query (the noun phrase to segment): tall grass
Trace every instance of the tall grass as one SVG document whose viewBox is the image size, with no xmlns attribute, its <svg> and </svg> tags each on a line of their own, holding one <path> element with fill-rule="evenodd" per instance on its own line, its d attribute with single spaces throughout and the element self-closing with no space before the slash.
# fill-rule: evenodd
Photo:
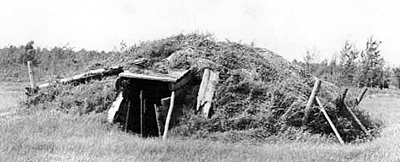
<svg viewBox="0 0 400 162">
<path fill-rule="evenodd" d="M 191 140 L 169 139 L 165 141 L 154 138 L 144 139 L 121 131 L 116 127 L 105 123 L 105 114 L 87 114 L 82 116 L 62 113 L 61 111 L 32 109 L 20 112 L 18 117 L 0 123 L 0 161 L 179 161 L 277 161 L 368 161 L 385 161 L 394 162 L 400 160 L 400 141 L 397 135 L 400 131 L 399 122 L 399 112 L 400 100 L 393 98 L 377 98 L 373 99 L 366 99 L 361 106 L 386 120 L 388 124 L 381 137 L 369 143 L 339 145 L 341 144 L 306 141 L 302 142 L 287 140 L 283 140 L 273 143 L 246 144 L 242 142 L 230 143 L 215 142 L 208 140 Z"/>
</svg>

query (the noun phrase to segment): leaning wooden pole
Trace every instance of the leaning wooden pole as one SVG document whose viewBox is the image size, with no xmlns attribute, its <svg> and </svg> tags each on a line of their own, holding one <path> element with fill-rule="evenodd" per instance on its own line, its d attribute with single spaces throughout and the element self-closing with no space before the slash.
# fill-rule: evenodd
<svg viewBox="0 0 400 162">
<path fill-rule="evenodd" d="M 316 80 L 316 81 L 314 85 L 313 89 L 308 101 L 307 106 L 306 104 L 305 114 L 303 118 L 303 123 L 301 124 L 305 125 L 308 121 L 309 116 L 311 112 L 311 108 L 314 102 L 316 96 L 320 88 L 321 82 L 321 80 L 317 79 Z"/>
<path fill-rule="evenodd" d="M 173 110 L 174 104 L 175 95 L 175 91 L 172 91 L 170 102 L 170 106 L 168 112 L 165 125 L 163 137 L 163 140 L 167 139 L 167 135 L 168 131 L 171 118 Z"/>
<path fill-rule="evenodd" d="M 361 122 L 350 108 L 346 106 L 346 108 L 356 122 L 363 131 L 369 136 L 370 136 L 370 133 L 369 132 Z"/>
<path fill-rule="evenodd" d="M 359 95 L 356 101 L 356 106 L 361 102 L 368 89 L 368 88 L 365 87 Z"/>
<path fill-rule="evenodd" d="M 28 61 L 27 63 L 29 76 L 30 81 L 30 85 L 32 89 L 32 90 L 36 89 L 36 83 L 34 75 L 35 75 L 33 69 L 32 65 L 32 61 Z"/>
<path fill-rule="evenodd" d="M 316 99 L 316 100 L 319 106 L 320 106 L 320 110 L 323 114 L 327 120 L 329 124 L 334 132 L 337 138 L 341 144 L 344 144 L 344 142 L 336 128 L 334 124 L 331 120 L 329 116 L 325 110 L 322 103 L 321 102 L 317 96 Z"/>
</svg>

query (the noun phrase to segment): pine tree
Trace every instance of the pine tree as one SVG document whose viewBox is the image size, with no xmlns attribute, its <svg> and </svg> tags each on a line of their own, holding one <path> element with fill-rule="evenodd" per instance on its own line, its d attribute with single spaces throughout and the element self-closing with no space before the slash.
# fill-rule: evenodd
<svg viewBox="0 0 400 162">
<path fill-rule="evenodd" d="M 340 52 L 340 57 L 341 75 L 341 79 L 343 84 L 348 85 L 354 85 L 355 81 L 357 66 L 356 59 L 357 59 L 360 52 L 352 45 L 347 41 L 346 41 Z"/>
<path fill-rule="evenodd" d="M 378 49 L 380 44 L 381 44 L 381 41 L 374 40 L 371 36 L 366 43 L 366 48 L 365 50 L 361 52 L 361 57 L 360 64 L 358 72 L 359 72 L 358 80 L 359 86 L 377 87 L 378 86 L 382 83 L 383 77 L 383 71 L 384 61 Z"/>
</svg>

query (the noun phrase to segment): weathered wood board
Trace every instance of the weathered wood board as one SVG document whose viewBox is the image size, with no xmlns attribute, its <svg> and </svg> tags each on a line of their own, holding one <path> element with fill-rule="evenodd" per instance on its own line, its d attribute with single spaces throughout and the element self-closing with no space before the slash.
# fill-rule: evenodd
<svg viewBox="0 0 400 162">
<path fill-rule="evenodd" d="M 205 69 L 204 72 L 202 79 L 202 81 L 199 89 L 197 101 L 196 110 L 199 111 L 201 110 L 203 114 L 206 118 L 209 118 L 210 116 L 210 112 L 213 98 L 219 78 L 219 73 L 212 71 L 208 69 Z"/>
<path fill-rule="evenodd" d="M 115 100 L 112 104 L 108 112 L 108 122 L 113 123 L 114 119 L 115 116 L 117 111 L 118 111 L 123 99 L 122 92 L 120 92 Z"/>
</svg>

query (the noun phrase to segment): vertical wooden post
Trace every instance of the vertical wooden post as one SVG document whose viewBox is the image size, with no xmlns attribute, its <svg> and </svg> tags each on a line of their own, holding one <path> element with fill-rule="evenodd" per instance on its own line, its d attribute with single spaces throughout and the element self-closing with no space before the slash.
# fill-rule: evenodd
<svg viewBox="0 0 400 162">
<path fill-rule="evenodd" d="M 127 132 L 127 128 L 129 123 L 128 120 L 129 122 L 130 111 L 130 107 L 131 101 L 129 98 L 128 102 L 126 115 L 125 124 L 125 132 Z"/>
<path fill-rule="evenodd" d="M 32 63 L 33 62 L 29 61 L 27 63 L 29 76 L 30 82 L 30 83 L 32 90 L 35 90 L 36 88 L 36 83 L 34 75 L 35 75 L 33 70 Z"/>
<path fill-rule="evenodd" d="M 140 93 L 140 132 L 142 138 L 143 136 L 143 111 L 144 113 L 143 108 L 143 90 L 141 90 Z"/>
<path fill-rule="evenodd" d="M 356 101 L 356 106 L 361 102 L 368 89 L 368 88 L 365 87 L 360 94 Z"/>
<path fill-rule="evenodd" d="M 169 127 L 170 121 L 172 115 L 174 104 L 175 95 L 175 91 L 172 91 L 170 102 L 170 106 L 168 112 L 165 125 L 163 137 L 163 140 L 167 139 L 167 135 Z"/>
<path fill-rule="evenodd" d="M 322 112 L 330 125 L 336 136 L 341 144 L 344 144 L 344 142 L 340 135 L 335 126 L 328 115 L 323 106 L 321 102 L 317 96 L 316 99 L 316 100 L 318 104 L 320 107 L 321 112 Z"/>
<path fill-rule="evenodd" d="M 321 80 L 317 79 L 316 79 L 312 92 L 309 99 L 305 110 L 305 114 L 303 120 L 303 125 L 307 125 L 305 124 L 309 121 L 308 120 L 311 110 L 311 108 L 314 102 L 316 96 L 320 88 L 321 82 Z"/>
<path fill-rule="evenodd" d="M 160 117 L 161 113 L 160 108 L 158 108 L 156 104 L 154 104 L 155 118 L 156 118 L 158 133 L 159 138 L 162 134 L 161 129 L 161 124 L 159 118 L 160 120 Z"/>
</svg>

